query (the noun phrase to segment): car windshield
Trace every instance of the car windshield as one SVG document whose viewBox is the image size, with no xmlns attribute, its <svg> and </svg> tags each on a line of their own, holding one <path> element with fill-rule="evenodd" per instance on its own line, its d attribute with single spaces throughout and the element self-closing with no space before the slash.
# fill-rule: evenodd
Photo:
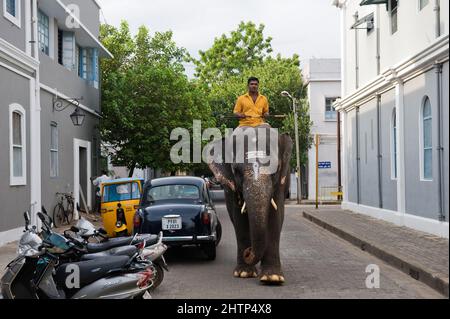
<svg viewBox="0 0 450 319">
<path fill-rule="evenodd" d="M 196 200 L 200 199 L 200 193 L 198 187 L 194 185 L 165 185 L 163 186 L 159 186 L 151 188 L 147 193 L 146 202 L 148 203 L 156 201 L 169 200 L 179 199 L 192 200 Z"/>
<path fill-rule="evenodd" d="M 103 203 L 122 201 L 140 199 L 140 192 L 139 188 L 138 183 L 127 183 L 125 184 L 117 184 L 105 185 L 104 188 L 102 200 Z"/>
</svg>

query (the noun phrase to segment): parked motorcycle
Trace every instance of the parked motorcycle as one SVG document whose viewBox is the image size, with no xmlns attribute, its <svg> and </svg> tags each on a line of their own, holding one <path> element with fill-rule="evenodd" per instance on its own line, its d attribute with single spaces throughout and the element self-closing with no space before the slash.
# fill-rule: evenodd
<svg viewBox="0 0 450 319">
<path fill-rule="evenodd" d="M 51 231 L 49 220 L 41 213 L 37 214 L 43 224 L 43 234 L 38 233 L 36 227 L 29 228 L 30 218 L 26 212 L 25 217 L 25 231 L 19 242 L 18 257 L 7 266 L 7 270 L 0 282 L 3 298 L 10 299 L 116 299 L 151 298 L 148 291 L 153 285 L 155 270 L 151 261 L 139 257 L 142 250 L 131 257 L 127 256 L 110 256 L 99 259 L 64 264 L 60 265 L 60 256 L 66 255 L 79 250 L 79 244 Z"/>
<path fill-rule="evenodd" d="M 80 256 L 81 260 L 89 260 L 106 257 L 112 255 L 131 255 L 133 250 L 130 246 L 119 246 L 125 243 L 139 245 L 143 239 L 146 243 L 146 245 L 151 244 L 142 249 L 142 257 L 153 262 L 156 272 L 153 289 L 157 288 L 162 282 L 164 278 L 164 271 L 169 271 L 164 255 L 168 248 L 163 242 L 163 234 L 161 231 L 159 236 L 145 234 L 141 235 L 137 234 L 133 237 L 121 238 L 108 238 L 105 231 L 101 229 L 96 229 L 93 224 L 86 220 L 83 219 L 78 222 L 76 226 L 71 228 L 71 230 L 75 235 L 76 238 L 82 241 L 86 254 Z M 108 248 L 111 247 L 116 247 L 117 244 L 119 247 L 104 251 L 101 251 L 102 247 Z M 93 239 L 98 244 L 90 244 L 89 241 Z M 70 236 L 66 230 L 65 235 L 66 237 Z M 100 251 L 96 253 L 93 253 L 93 251 Z M 155 243 L 155 237 L 157 241 Z"/>
</svg>

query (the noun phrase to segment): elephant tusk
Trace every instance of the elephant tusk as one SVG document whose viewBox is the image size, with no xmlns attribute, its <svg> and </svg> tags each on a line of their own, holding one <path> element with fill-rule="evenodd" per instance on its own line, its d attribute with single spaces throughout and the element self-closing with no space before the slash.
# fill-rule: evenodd
<svg viewBox="0 0 450 319">
<path fill-rule="evenodd" d="M 246 207 L 246 202 L 244 202 L 244 203 L 241 210 L 241 214 L 244 214 Z"/>
<path fill-rule="evenodd" d="M 273 198 L 271 200 L 272 207 L 273 206 L 276 211 L 278 210 L 278 207 Z"/>
</svg>

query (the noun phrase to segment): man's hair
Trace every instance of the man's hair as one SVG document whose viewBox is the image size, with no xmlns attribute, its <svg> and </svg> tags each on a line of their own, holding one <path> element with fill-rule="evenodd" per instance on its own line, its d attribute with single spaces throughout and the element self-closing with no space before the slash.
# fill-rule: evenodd
<svg viewBox="0 0 450 319">
<path fill-rule="evenodd" d="M 250 85 L 250 83 L 256 81 L 259 85 L 259 79 L 255 77 L 250 77 L 248 80 L 248 85 Z"/>
</svg>

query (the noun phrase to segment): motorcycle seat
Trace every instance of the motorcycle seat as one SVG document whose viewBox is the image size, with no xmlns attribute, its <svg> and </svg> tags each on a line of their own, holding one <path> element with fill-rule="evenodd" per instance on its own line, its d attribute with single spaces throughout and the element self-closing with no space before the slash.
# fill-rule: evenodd
<svg viewBox="0 0 450 319">
<path fill-rule="evenodd" d="M 99 259 L 74 263 L 63 264 L 57 269 L 55 277 L 56 281 L 60 287 L 67 288 L 67 280 L 72 273 L 73 275 L 73 269 L 78 267 L 80 279 L 80 288 L 84 287 L 96 281 L 108 276 L 113 271 L 119 270 L 125 267 L 129 261 L 129 257 L 125 256 L 112 256 Z"/>
<path fill-rule="evenodd" d="M 81 258 L 81 261 L 93 260 L 96 259 L 114 256 L 126 256 L 130 258 L 136 253 L 138 249 L 134 246 L 123 246 L 104 251 L 102 252 L 83 255 Z"/>
<path fill-rule="evenodd" d="M 158 241 L 158 236 L 149 234 L 138 235 L 134 242 L 133 240 L 134 237 L 127 237 L 113 238 L 109 239 L 105 242 L 101 243 L 91 243 L 86 246 L 88 253 L 97 253 L 106 251 L 115 248 L 123 246 L 133 245 L 137 245 L 145 240 L 146 242 L 146 247 L 156 244 Z"/>
<path fill-rule="evenodd" d="M 126 237 L 127 241 L 128 239 L 131 244 L 132 245 L 136 245 L 144 241 L 145 239 L 146 243 L 146 246 L 153 245 L 157 243 L 158 241 L 158 237 L 157 235 L 147 234 L 138 234 L 133 242 L 130 241 L 132 241 L 134 237 Z M 107 241 L 109 241 L 113 242 L 122 240 L 124 238 L 112 238 Z"/>
<path fill-rule="evenodd" d="M 131 238 L 118 238 L 114 241 L 110 240 L 102 243 L 91 243 L 87 244 L 87 249 L 88 253 L 94 253 L 103 252 L 118 247 L 131 245 Z"/>
</svg>

